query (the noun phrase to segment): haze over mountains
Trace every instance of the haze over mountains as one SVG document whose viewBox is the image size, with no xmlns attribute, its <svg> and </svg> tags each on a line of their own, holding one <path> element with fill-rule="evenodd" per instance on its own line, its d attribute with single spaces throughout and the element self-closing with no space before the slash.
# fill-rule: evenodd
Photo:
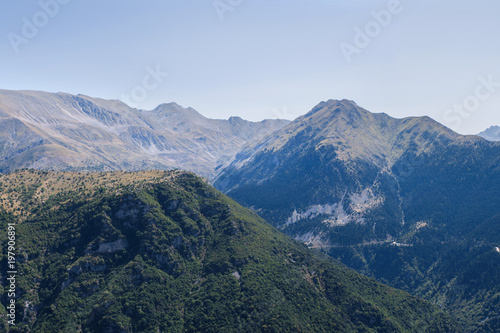
<svg viewBox="0 0 500 333">
<path fill-rule="evenodd" d="M 500 141 L 500 126 L 491 126 L 491 127 L 480 133 L 478 135 L 490 141 Z"/>
<path fill-rule="evenodd" d="M 12 171 L 18 168 L 28 168 L 66 170 L 132 170 L 180 168 L 193 171 L 211 178 L 217 166 L 223 165 L 244 145 L 250 141 L 259 139 L 289 123 L 287 120 L 265 120 L 256 124 L 234 116 L 228 120 L 207 119 L 192 108 L 185 109 L 175 103 L 163 104 L 151 111 L 132 109 L 120 101 L 99 99 L 81 95 L 75 96 L 63 93 L 56 94 L 36 91 L 14 91 L 0 90 L 0 172 Z"/>
</svg>

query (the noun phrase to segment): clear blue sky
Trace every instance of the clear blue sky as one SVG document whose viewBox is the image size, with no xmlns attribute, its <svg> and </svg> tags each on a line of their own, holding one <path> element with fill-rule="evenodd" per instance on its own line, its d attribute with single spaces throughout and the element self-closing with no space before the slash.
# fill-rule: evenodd
<svg viewBox="0 0 500 333">
<path fill-rule="evenodd" d="M 59 9 L 53 6 L 56 0 L 1 1 L 0 7 L 0 88 L 18 90 L 24 89 L 81 94 L 110 99 L 126 99 L 139 108 L 152 109 L 160 103 L 174 101 L 186 107 L 191 106 L 207 117 L 222 118 L 237 115 L 250 120 L 281 117 L 293 118 L 305 113 L 322 100 L 347 98 L 374 112 L 385 112 L 393 116 L 428 115 L 461 133 L 476 133 L 492 125 L 500 125 L 500 45 L 498 41 L 500 4 L 499 0 L 412 0 L 365 1 L 349 0 L 159 0 L 142 1 L 120 0 L 60 0 Z M 155 82 L 147 72 L 158 70 L 162 73 Z M 370 36 L 356 40 L 357 28 Z M 372 12 L 390 14 L 385 16 L 377 22 Z M 350 50 L 349 63 L 345 55 L 347 44 Z M 26 27 L 32 24 L 39 30 L 35 32 Z"/>
</svg>

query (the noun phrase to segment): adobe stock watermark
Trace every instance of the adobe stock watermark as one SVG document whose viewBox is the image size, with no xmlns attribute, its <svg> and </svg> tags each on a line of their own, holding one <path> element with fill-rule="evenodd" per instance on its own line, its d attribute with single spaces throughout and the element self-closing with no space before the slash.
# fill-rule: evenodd
<svg viewBox="0 0 500 333">
<path fill-rule="evenodd" d="M 486 101 L 494 95 L 500 87 L 500 82 L 494 80 L 492 73 L 486 78 L 483 76 L 478 77 L 479 83 L 472 94 L 464 98 L 462 102 L 455 104 L 444 112 L 443 117 L 444 121 L 451 127 L 456 130 L 461 126 L 463 120 L 469 118 L 471 114 L 477 111 L 480 107 L 482 102 Z"/>
<path fill-rule="evenodd" d="M 274 107 L 272 111 L 278 119 L 295 119 L 296 117 L 288 111 L 288 107 L 286 106 L 285 106 L 281 109 L 275 108 Z"/>
<path fill-rule="evenodd" d="M 9 326 L 16 326 L 16 280 L 17 276 L 16 251 L 16 223 L 8 223 L 7 230 L 7 235 L 8 239 L 7 246 L 7 269 L 6 276 L 7 284 L 4 289 L 7 294 L 7 302 L 6 307 Z"/>
<path fill-rule="evenodd" d="M 120 100 L 131 107 L 136 108 L 138 107 L 139 103 L 143 102 L 147 97 L 149 93 L 157 89 L 163 83 L 165 78 L 169 76 L 169 72 L 163 72 L 158 63 L 155 68 L 148 66 L 145 69 L 146 73 L 143 78 L 141 84 L 135 86 L 131 89 L 129 94 L 121 94 Z"/>
<path fill-rule="evenodd" d="M 225 18 L 226 13 L 231 12 L 232 12 L 244 2 L 244 0 L 214 0 L 212 4 L 215 10 L 216 11 L 220 21 L 222 22 L 226 19 Z"/>
<path fill-rule="evenodd" d="M 390 0 L 387 4 L 386 8 L 378 11 L 373 10 L 370 14 L 374 19 L 369 21 L 361 29 L 358 25 L 354 29 L 355 34 L 352 43 L 341 42 L 339 46 L 348 64 L 352 62 L 353 55 L 358 55 L 371 44 L 372 40 L 378 37 L 382 32 L 386 28 L 392 23 L 394 17 L 399 15 L 404 12 L 404 7 L 400 0 Z M 405 0 L 409 2 L 413 0 Z"/>
<path fill-rule="evenodd" d="M 38 3 L 40 10 L 33 14 L 31 18 L 24 16 L 21 18 L 22 24 L 20 33 L 11 32 L 6 35 L 14 52 L 17 54 L 20 52 L 20 47 L 27 44 L 36 37 L 41 29 L 48 25 L 51 19 L 58 15 L 62 6 L 68 4 L 72 0 L 40 0 Z"/>
</svg>

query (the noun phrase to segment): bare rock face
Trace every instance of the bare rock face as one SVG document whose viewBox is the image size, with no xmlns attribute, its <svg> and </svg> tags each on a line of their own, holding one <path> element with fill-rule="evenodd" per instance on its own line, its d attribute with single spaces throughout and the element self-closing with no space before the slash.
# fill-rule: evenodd
<svg viewBox="0 0 500 333">
<path fill-rule="evenodd" d="M 99 244 L 99 247 L 97 251 L 99 253 L 111 253 L 120 251 L 124 249 L 128 246 L 127 241 L 123 239 L 119 239 L 117 240 L 112 242 L 108 242 Z"/>
<path fill-rule="evenodd" d="M 20 168 L 52 169 L 57 170 L 88 170 L 92 171 L 166 169 L 178 168 L 188 170 L 210 178 L 215 174 L 215 169 L 228 163 L 240 148 L 252 141 L 260 139 L 289 123 L 285 120 L 267 120 L 260 122 L 251 122 L 235 117 L 225 120 L 207 119 L 192 108 L 184 108 L 174 103 L 163 104 L 151 111 L 133 109 L 118 100 L 104 100 L 81 95 L 76 96 L 63 93 L 56 94 L 36 91 L 16 91 L 0 90 L 0 172 L 8 172 Z"/>
</svg>

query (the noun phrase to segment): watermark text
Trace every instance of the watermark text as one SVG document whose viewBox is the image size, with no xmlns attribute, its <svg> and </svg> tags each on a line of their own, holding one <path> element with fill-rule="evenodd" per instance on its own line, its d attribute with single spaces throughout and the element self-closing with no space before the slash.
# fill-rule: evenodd
<svg viewBox="0 0 500 333">
<path fill-rule="evenodd" d="M 6 288 L 8 304 L 6 305 L 8 321 L 9 325 L 15 325 L 16 319 L 16 278 L 17 274 L 16 265 L 16 234 L 15 223 L 9 223 L 7 228 L 7 236 L 8 240 L 7 245 L 7 284 Z"/>
<path fill-rule="evenodd" d="M 482 76 L 478 77 L 479 84 L 475 88 L 473 93 L 463 99 L 461 103 L 457 103 L 455 104 L 444 112 L 443 117 L 444 121 L 451 127 L 456 130 L 459 128 L 464 120 L 470 117 L 471 114 L 477 111 L 480 107 L 482 102 L 486 101 L 494 95 L 500 87 L 500 82 L 494 80 L 492 73 L 487 77 Z"/>
<path fill-rule="evenodd" d="M 404 6 L 400 0 L 390 0 L 387 4 L 385 9 L 382 9 L 377 11 L 373 10 L 370 14 L 373 19 L 366 23 L 363 28 L 356 26 L 354 29 L 355 34 L 352 43 L 341 42 L 339 46 L 342 53 L 347 63 L 351 63 L 354 55 L 358 55 L 371 44 L 372 40 L 378 37 L 382 32 L 386 28 L 392 23 L 394 17 L 400 15 L 404 10 Z M 413 0 L 406 0 L 411 1 Z"/>
<path fill-rule="evenodd" d="M 119 99 L 131 107 L 137 108 L 139 104 L 145 100 L 150 92 L 157 89 L 163 83 L 165 78 L 169 76 L 169 73 L 162 71 L 158 63 L 155 68 L 148 66 L 145 68 L 146 73 L 143 78 L 141 84 L 134 86 L 131 90 L 129 94 L 122 94 Z"/>
<path fill-rule="evenodd" d="M 21 19 L 22 23 L 20 33 L 11 32 L 7 34 L 7 36 L 12 48 L 16 54 L 20 52 L 20 47 L 27 44 L 37 36 L 40 30 L 46 26 L 50 21 L 53 18 L 58 14 L 62 5 L 68 4 L 71 0 L 40 0 L 38 3 L 40 10 L 35 13 L 29 18 L 24 15 Z"/>
<path fill-rule="evenodd" d="M 212 4 L 221 22 L 225 20 L 225 16 L 227 12 L 228 13 L 232 12 L 245 1 L 243 0 L 214 0 Z"/>
</svg>

